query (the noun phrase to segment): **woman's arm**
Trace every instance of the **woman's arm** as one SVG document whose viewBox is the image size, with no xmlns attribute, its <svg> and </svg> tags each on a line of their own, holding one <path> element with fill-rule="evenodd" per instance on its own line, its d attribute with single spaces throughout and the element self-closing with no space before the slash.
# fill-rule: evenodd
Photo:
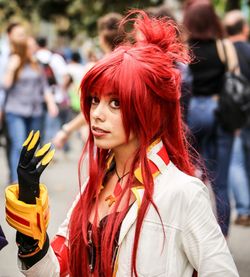
<svg viewBox="0 0 250 277">
<path fill-rule="evenodd" d="M 50 87 L 49 85 L 45 75 L 44 69 L 41 66 L 40 69 L 41 79 L 42 91 L 44 96 L 44 100 L 46 104 L 49 115 L 53 118 L 57 116 L 58 116 L 59 110 L 59 109 L 55 101 L 55 99 L 53 93 L 51 85 Z"/>
<path fill-rule="evenodd" d="M 220 277 L 224 276 L 231 277 L 239 277 L 235 264 L 228 248 L 227 243 L 220 229 L 212 210 L 207 188 L 205 186 L 199 189 L 191 201 L 187 214 L 187 218 L 182 237 L 183 241 L 184 250 L 190 263 L 198 272 L 198 276 L 205 277 Z"/>
<path fill-rule="evenodd" d="M 74 208 L 78 202 L 80 198 L 80 194 L 79 192 L 70 208 L 64 221 L 60 226 L 56 235 L 53 239 L 49 248 L 48 249 L 47 253 L 44 257 L 31 267 L 26 269 L 21 265 L 19 260 L 19 267 L 24 275 L 33 277 L 34 276 L 38 277 L 51 276 L 58 276 L 62 277 L 67 276 L 69 272 L 68 255 L 68 227 L 72 212 Z M 88 181 L 88 177 L 84 182 L 82 186 L 82 191 L 83 191 Z"/>
<path fill-rule="evenodd" d="M 20 66 L 21 60 L 19 56 L 15 54 L 16 55 L 11 55 L 8 62 L 6 70 L 3 77 L 3 87 L 6 89 L 10 88 L 13 85 L 14 79 L 15 74 L 19 66 Z"/>
<path fill-rule="evenodd" d="M 40 183 L 40 177 L 43 171 L 48 165 L 53 158 L 54 152 L 49 142 L 41 148 L 37 149 L 40 142 L 40 135 L 39 130 L 35 133 L 32 131 L 24 143 L 20 156 L 19 163 L 17 168 L 18 176 L 18 184 L 11 185 L 6 188 L 6 219 L 10 226 L 17 230 L 16 241 L 18 248 L 18 254 L 20 270 L 27 276 L 60 276 L 54 273 L 59 273 L 59 266 L 55 256 L 50 249 L 49 242 L 49 238 L 46 232 L 49 220 L 49 210 L 47 189 L 44 185 Z M 36 274 L 33 273 L 39 268 Z"/>
<path fill-rule="evenodd" d="M 80 198 L 80 192 L 76 198 L 67 214 L 66 218 L 60 226 L 56 235 L 53 239 L 49 247 L 45 256 L 36 263 L 31 266 L 32 267 L 25 268 L 25 264 L 19 260 L 19 267 L 22 273 L 26 276 L 34 276 L 38 277 L 51 276 L 58 276 L 62 277 L 67 276 L 69 272 L 68 255 L 68 227 L 71 215 L 73 210 L 75 206 L 78 202 Z M 84 191 L 84 186 L 86 186 L 87 180 L 86 180 L 82 187 Z"/>
<path fill-rule="evenodd" d="M 53 118 L 57 116 L 58 116 L 59 110 L 54 98 L 54 97 L 51 91 L 47 89 L 44 94 L 44 98 L 48 111 L 49 115 Z"/>
<path fill-rule="evenodd" d="M 60 266 L 57 258 L 51 246 L 49 248 L 45 256 L 39 261 L 31 267 L 28 269 L 26 269 L 19 259 L 18 261 L 18 265 L 23 275 L 30 277 L 43 277 L 47 276 L 56 277 L 62 277 L 60 273 Z"/>
</svg>

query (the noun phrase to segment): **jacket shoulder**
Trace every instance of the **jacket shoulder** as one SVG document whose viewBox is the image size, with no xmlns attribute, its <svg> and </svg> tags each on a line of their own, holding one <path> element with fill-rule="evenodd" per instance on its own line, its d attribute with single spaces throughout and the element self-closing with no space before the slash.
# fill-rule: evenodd
<svg viewBox="0 0 250 277">
<path fill-rule="evenodd" d="M 176 191 L 176 193 L 182 193 L 190 195 L 195 194 L 201 190 L 207 190 L 207 188 L 205 184 L 198 178 L 187 174 L 179 169 L 171 162 L 170 163 L 166 171 L 162 172 L 162 173 L 156 181 L 156 187 L 158 182 L 159 186 L 159 190 L 167 190 Z"/>
<path fill-rule="evenodd" d="M 169 166 L 167 171 L 159 175 L 155 180 L 155 186 L 154 199 L 157 206 L 161 215 L 164 224 L 168 225 L 180 230 L 183 228 L 183 224 L 187 217 L 187 212 L 195 199 L 202 197 L 203 201 L 208 201 L 210 202 L 208 190 L 204 183 L 199 179 L 195 177 L 189 175 L 179 170 L 176 166 L 171 163 Z M 152 215 L 156 213 L 152 207 L 150 214 L 151 219 L 156 218 L 154 219 L 158 218 Z"/>
</svg>

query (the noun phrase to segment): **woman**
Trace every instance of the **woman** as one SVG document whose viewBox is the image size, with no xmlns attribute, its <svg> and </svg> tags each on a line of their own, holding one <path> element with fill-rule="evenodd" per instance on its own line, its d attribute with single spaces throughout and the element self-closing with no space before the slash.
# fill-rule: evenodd
<svg viewBox="0 0 250 277">
<path fill-rule="evenodd" d="M 19 257 L 23 264 L 23 273 L 30 276 L 64 276 L 68 273 L 73 276 L 192 276 L 194 269 L 199 270 L 199 276 L 239 276 L 222 234 L 212 213 L 207 190 L 203 183 L 192 175 L 194 170 L 188 152 L 181 120 L 179 99 L 180 95 L 180 73 L 175 67 L 176 61 L 184 62 L 188 60 L 187 52 L 183 44 L 179 42 L 176 36 L 176 25 L 171 21 L 151 19 L 142 11 L 137 11 L 139 17 L 135 18 L 134 31 L 128 36 L 133 38 L 134 44 L 125 43 L 96 64 L 85 76 L 81 85 L 81 105 L 90 128 L 90 133 L 87 147 L 89 158 L 89 176 L 65 221 L 59 231 L 50 248 L 45 232 L 41 232 L 37 249 L 33 243 L 33 252 L 19 243 Z M 36 135 L 31 135 L 24 144 L 21 160 L 19 188 L 27 187 L 30 178 L 22 179 L 28 175 L 29 159 L 34 167 L 34 154 L 38 139 Z M 8 194 L 13 188 L 7 189 L 7 221 L 18 230 L 22 230 L 13 220 L 10 211 L 14 206 Z M 47 158 L 45 146 L 39 150 L 41 164 L 38 168 L 37 179 L 51 158 Z M 47 226 L 47 215 L 41 226 Z M 47 214 L 47 204 L 44 204 L 44 213 Z M 44 195 L 44 187 L 42 186 L 42 199 Z"/>
<path fill-rule="evenodd" d="M 6 71 L 4 75 L 4 86 L 6 93 L 6 99 L 5 110 L 7 127 L 11 145 L 10 152 L 10 162 L 11 182 L 17 182 L 17 175 L 16 170 L 22 144 L 24 140 L 31 130 L 37 130 L 41 129 L 42 117 L 42 104 L 44 101 L 44 97 L 50 112 L 55 117 L 57 113 L 57 108 L 53 101 L 41 68 L 33 57 L 33 42 L 32 38 L 29 38 L 24 41 L 19 43 L 13 43 L 13 50 L 8 62 Z"/>
<path fill-rule="evenodd" d="M 184 14 L 184 24 L 189 32 L 189 46 L 191 47 L 194 59 L 190 66 L 190 70 L 193 78 L 192 87 L 192 98 L 189 105 L 189 110 L 187 116 L 188 124 L 196 139 L 196 149 L 201 154 L 205 161 L 212 184 L 215 196 L 218 221 L 226 238 L 228 235 L 230 219 L 230 205 L 228 191 L 228 180 L 229 166 L 232 148 L 233 138 L 233 134 L 224 130 L 220 125 L 216 117 L 216 110 L 218 106 L 218 99 L 222 89 L 225 70 L 225 66 L 219 57 L 216 45 L 216 41 L 223 38 L 223 30 L 220 20 L 216 14 L 213 5 L 208 0 L 198 1 L 191 0 L 187 4 Z"/>
</svg>

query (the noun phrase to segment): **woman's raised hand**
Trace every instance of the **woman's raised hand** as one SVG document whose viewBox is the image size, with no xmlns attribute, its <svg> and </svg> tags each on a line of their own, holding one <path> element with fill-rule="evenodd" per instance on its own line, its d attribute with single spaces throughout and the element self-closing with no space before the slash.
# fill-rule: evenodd
<svg viewBox="0 0 250 277">
<path fill-rule="evenodd" d="M 18 177 L 18 184 L 8 186 L 5 191 L 6 199 L 6 219 L 9 225 L 18 230 L 16 240 L 19 248 L 18 257 L 26 257 L 34 255 L 42 249 L 46 240 L 46 232 L 50 216 L 48 200 L 47 187 L 40 183 L 40 176 L 52 159 L 55 151 L 53 148 L 51 151 L 51 143 L 46 144 L 39 149 L 37 149 L 40 142 L 40 132 L 31 131 L 28 137 L 23 144 L 17 169 Z"/>
<path fill-rule="evenodd" d="M 17 170 L 18 175 L 19 191 L 19 200 L 20 200 L 28 204 L 32 204 L 36 203 L 35 197 L 39 197 L 39 189 L 40 177 L 45 168 L 46 168 L 52 159 L 54 155 L 55 150 L 53 148 L 51 151 L 51 143 L 44 144 L 44 146 L 37 150 L 38 146 L 40 142 L 40 133 L 38 130 L 37 132 L 31 131 L 28 137 L 23 144 L 23 147 L 21 152 Z"/>
</svg>

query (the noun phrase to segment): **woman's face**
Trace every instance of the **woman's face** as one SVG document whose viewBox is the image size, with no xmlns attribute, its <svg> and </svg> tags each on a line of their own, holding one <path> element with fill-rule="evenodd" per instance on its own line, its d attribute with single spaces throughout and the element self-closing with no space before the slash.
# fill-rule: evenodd
<svg viewBox="0 0 250 277">
<path fill-rule="evenodd" d="M 133 133 L 130 134 L 128 143 L 126 140 L 126 135 L 122 121 L 122 117 L 119 100 L 116 95 L 115 96 L 112 93 L 99 96 L 93 94 L 92 97 L 91 102 L 90 117 L 91 131 L 93 135 L 96 146 L 103 149 L 108 149 L 117 150 L 120 148 L 127 147 L 128 145 L 132 146 L 137 147 L 137 139 Z"/>
</svg>

